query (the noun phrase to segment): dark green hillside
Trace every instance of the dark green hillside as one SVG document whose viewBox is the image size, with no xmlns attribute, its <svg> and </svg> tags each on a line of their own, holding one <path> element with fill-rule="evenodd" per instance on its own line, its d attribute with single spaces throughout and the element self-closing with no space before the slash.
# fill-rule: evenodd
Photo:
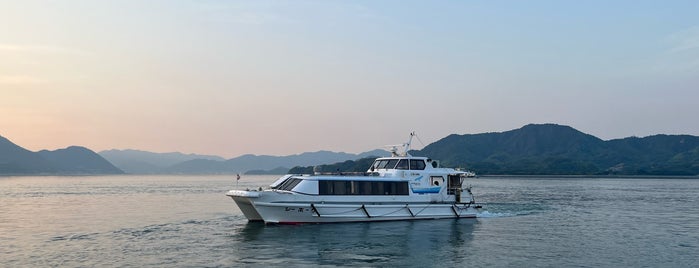
<svg viewBox="0 0 699 268">
<path fill-rule="evenodd" d="M 629 174 L 650 175 L 695 175 L 699 174 L 697 152 L 699 149 L 699 137 L 686 135 L 656 135 L 643 138 L 633 137 L 608 141 L 609 147 L 614 150 L 617 154 L 616 162 L 623 163 Z"/>
<path fill-rule="evenodd" d="M 632 137 L 605 141 L 567 126 L 552 124 L 531 124 L 518 129 L 504 132 L 460 135 L 450 135 L 417 151 L 410 151 L 413 156 L 427 156 L 441 161 L 442 166 L 467 168 L 481 175 L 494 174 L 523 175 L 699 175 L 699 137 L 686 135 L 656 135 L 643 138 Z M 365 172 L 375 157 L 358 160 L 318 166 L 321 172 Z M 301 174 L 313 174 L 313 166 L 292 168 L 288 173 Z"/>
<path fill-rule="evenodd" d="M 548 124 L 537 125 L 531 124 L 515 130 L 498 133 L 491 133 L 460 135 L 451 135 L 430 145 L 412 154 L 428 156 L 442 161 L 445 166 L 465 167 L 473 170 L 480 174 L 565 175 L 621 174 L 628 175 L 699 175 L 697 156 L 699 148 L 699 137 L 684 135 L 658 135 L 641 138 L 635 137 L 605 141 L 567 126 Z"/>
<path fill-rule="evenodd" d="M 597 173 L 601 168 L 594 160 L 605 152 L 603 141 L 595 137 L 578 131 L 570 127 L 551 124 L 543 125 L 528 125 L 516 130 L 498 133 L 469 134 L 465 135 L 451 135 L 427 146 L 414 154 L 427 156 L 440 160 L 444 166 L 464 167 L 472 169 L 481 174 L 590 174 Z"/>
</svg>

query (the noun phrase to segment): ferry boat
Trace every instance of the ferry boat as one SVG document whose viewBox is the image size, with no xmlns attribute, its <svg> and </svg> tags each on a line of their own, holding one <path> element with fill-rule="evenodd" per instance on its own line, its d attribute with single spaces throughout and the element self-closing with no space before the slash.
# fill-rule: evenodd
<svg viewBox="0 0 699 268">
<path fill-rule="evenodd" d="M 414 135 L 413 131 L 408 142 L 391 148 L 391 157 L 378 157 L 363 175 L 325 175 L 321 174 L 307 175 L 285 175 L 271 184 L 269 189 L 259 190 L 230 190 L 226 195 L 232 198 L 249 221 L 263 221 L 267 223 L 284 223 L 289 224 L 306 223 L 357 222 L 397 220 L 437 219 L 454 218 L 475 218 L 481 206 L 476 204 L 470 186 L 465 186 L 465 180 L 472 175 L 471 172 L 441 167 L 438 161 L 425 157 L 412 156 L 408 152 Z M 403 146 L 403 152 L 398 152 L 398 146 Z"/>
</svg>

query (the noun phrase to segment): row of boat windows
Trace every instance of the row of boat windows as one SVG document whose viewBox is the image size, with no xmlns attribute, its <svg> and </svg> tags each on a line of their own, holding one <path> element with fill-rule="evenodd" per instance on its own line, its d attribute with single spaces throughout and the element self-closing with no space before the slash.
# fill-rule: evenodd
<svg viewBox="0 0 699 268">
<path fill-rule="evenodd" d="M 408 188 L 408 182 L 378 181 L 356 181 L 334 180 L 319 180 L 319 195 L 409 195 Z"/>
<path fill-rule="evenodd" d="M 372 169 L 392 169 L 415 170 L 424 170 L 426 166 L 424 160 L 410 159 L 389 159 L 385 160 L 376 160 L 372 166 Z"/>
</svg>

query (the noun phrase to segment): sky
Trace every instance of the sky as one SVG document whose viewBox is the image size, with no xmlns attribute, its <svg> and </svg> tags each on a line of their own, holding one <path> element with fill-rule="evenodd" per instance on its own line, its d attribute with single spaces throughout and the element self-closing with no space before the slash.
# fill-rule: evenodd
<svg viewBox="0 0 699 268">
<path fill-rule="evenodd" d="M 79 144 L 93 150 L 126 149 L 219 155 L 228 158 L 246 154 L 287 155 L 322 150 L 358 153 L 406 141 L 410 132 L 415 131 L 420 139 L 413 148 L 418 148 L 449 135 L 508 131 L 530 123 L 552 123 L 568 125 L 604 140 L 658 134 L 699 134 L 699 1 L 215 1 L 0 1 L 0 135 L 30 150 L 57 149 Z"/>
</svg>

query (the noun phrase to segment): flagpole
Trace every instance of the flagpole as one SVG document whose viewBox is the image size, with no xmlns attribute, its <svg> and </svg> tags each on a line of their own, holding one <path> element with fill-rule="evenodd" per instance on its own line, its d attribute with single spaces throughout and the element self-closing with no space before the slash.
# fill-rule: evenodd
<svg viewBox="0 0 699 268">
<path fill-rule="evenodd" d="M 237 174 L 236 175 L 236 190 L 240 189 L 238 187 L 238 183 L 240 179 L 240 177 L 239 173 Z"/>
</svg>

